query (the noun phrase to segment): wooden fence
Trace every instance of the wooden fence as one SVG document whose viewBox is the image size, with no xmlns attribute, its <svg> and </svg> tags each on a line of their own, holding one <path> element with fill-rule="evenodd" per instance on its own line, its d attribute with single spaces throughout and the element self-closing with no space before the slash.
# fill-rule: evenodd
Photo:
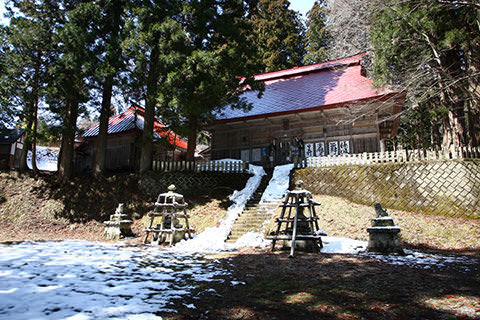
<svg viewBox="0 0 480 320">
<path fill-rule="evenodd" d="M 154 160 L 152 166 L 153 171 L 168 172 L 176 171 L 193 172 L 206 172 L 208 171 L 213 172 L 236 173 L 245 173 L 248 169 L 248 163 L 241 160 L 218 160 L 205 162 L 189 161 L 162 161 Z"/>
<path fill-rule="evenodd" d="M 333 156 L 315 157 L 310 157 L 294 164 L 296 168 L 316 167 L 323 167 L 345 165 L 353 165 L 351 164 L 361 165 L 381 163 L 397 163 L 417 161 L 439 160 L 458 159 L 476 159 L 480 158 L 480 147 L 462 147 L 455 151 L 451 150 L 447 152 L 428 150 L 406 150 L 371 153 L 349 154 Z"/>
</svg>

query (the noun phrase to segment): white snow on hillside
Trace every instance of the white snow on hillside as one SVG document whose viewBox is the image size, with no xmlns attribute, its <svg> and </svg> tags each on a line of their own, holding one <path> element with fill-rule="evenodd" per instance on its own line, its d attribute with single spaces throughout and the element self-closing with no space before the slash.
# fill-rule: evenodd
<svg viewBox="0 0 480 320">
<path fill-rule="evenodd" d="M 36 159 L 37 169 L 44 171 L 57 171 L 58 151 L 54 150 L 55 149 L 40 146 L 36 146 L 36 152 L 37 157 Z M 30 169 L 32 169 L 32 152 L 28 150 L 27 159 L 27 164 Z"/>
</svg>

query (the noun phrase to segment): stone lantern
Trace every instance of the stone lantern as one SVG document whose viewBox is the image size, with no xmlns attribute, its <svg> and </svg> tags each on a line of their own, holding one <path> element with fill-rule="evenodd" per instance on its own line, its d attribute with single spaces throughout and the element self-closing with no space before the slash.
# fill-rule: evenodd
<svg viewBox="0 0 480 320">
<path fill-rule="evenodd" d="M 110 215 L 110 220 L 104 222 L 105 227 L 104 236 L 108 239 L 114 240 L 130 236 L 134 236 L 133 231 L 132 233 L 131 226 L 133 221 L 129 219 L 127 214 L 124 213 L 124 204 L 120 203 L 117 208 L 114 215 Z"/>
<path fill-rule="evenodd" d="M 372 227 L 367 228 L 367 232 L 369 233 L 369 239 L 367 248 L 367 252 L 372 252 L 384 254 L 398 254 L 403 255 L 404 253 L 399 239 L 399 235 L 401 228 L 395 225 L 392 217 L 388 215 L 387 211 L 382 208 L 380 203 L 375 203 L 374 206 L 377 214 L 376 218 L 372 219 Z"/>
<path fill-rule="evenodd" d="M 159 244 L 168 242 L 171 245 L 184 239 L 187 234 L 188 238 L 192 238 L 191 232 L 193 232 L 189 225 L 188 219 L 189 217 L 186 211 L 187 204 L 184 200 L 184 196 L 175 192 L 176 188 L 174 184 L 168 187 L 168 192 L 160 194 L 155 203 L 155 208 L 153 212 L 149 213 L 150 218 L 150 224 L 148 228 L 144 229 L 146 233 L 144 243 L 148 243 L 148 238 L 151 232 L 153 235 L 153 242 L 157 242 Z M 160 217 L 160 223 L 154 225 L 155 219 L 156 217 Z M 183 219 L 184 226 L 180 223 L 180 219 Z"/>
</svg>

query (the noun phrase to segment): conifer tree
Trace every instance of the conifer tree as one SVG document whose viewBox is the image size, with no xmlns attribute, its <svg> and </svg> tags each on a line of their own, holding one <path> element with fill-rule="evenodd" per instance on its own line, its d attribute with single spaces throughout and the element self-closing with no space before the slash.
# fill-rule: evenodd
<svg viewBox="0 0 480 320">
<path fill-rule="evenodd" d="M 304 34 L 305 30 L 298 13 L 288 8 L 291 3 L 287 0 L 259 0 L 255 7 L 251 18 L 254 24 L 254 35 L 260 54 L 260 59 L 263 65 L 262 71 L 268 72 L 292 67 L 302 65 L 305 52 Z"/>
<path fill-rule="evenodd" d="M 121 34 L 123 28 L 124 20 L 123 14 L 125 7 L 125 0 L 104 0 L 99 3 L 101 10 L 100 29 L 100 36 L 101 42 L 99 55 L 103 58 L 97 71 L 95 76 L 101 87 L 102 95 L 99 125 L 99 131 L 97 139 L 96 155 L 94 166 L 94 174 L 99 175 L 104 173 L 107 144 L 108 126 L 111 108 L 112 95 L 115 79 L 122 65 Z"/>
<path fill-rule="evenodd" d="M 171 28 L 171 21 L 168 17 L 176 16 L 181 11 L 181 0 L 171 0 L 154 3 L 147 0 L 137 0 L 129 2 L 129 16 L 127 24 L 129 35 L 123 44 L 129 53 L 129 61 L 130 69 L 127 81 L 129 89 L 128 96 L 144 101 L 145 108 L 143 133 L 141 142 L 140 173 L 143 173 L 151 169 L 153 150 L 153 139 L 154 117 L 158 107 L 159 91 L 160 86 L 165 80 L 166 72 L 161 59 L 166 50 L 165 43 L 166 39 L 170 38 Z"/>
<path fill-rule="evenodd" d="M 51 11 L 48 10 L 51 5 L 48 1 L 35 1 L 13 0 L 8 3 L 20 12 L 14 16 L 10 12 L 10 26 L 6 28 L 6 50 L 2 59 L 4 71 L 2 78 L 2 89 L 5 95 L 4 104 L 12 111 L 18 111 L 17 115 L 23 120 L 25 129 L 25 141 L 20 160 L 20 171 L 27 171 L 27 152 L 32 149 L 32 168 L 37 173 L 36 159 L 37 116 L 40 102 L 44 99 L 46 83 L 48 76 L 49 61 L 52 48 L 52 36 Z"/>
<path fill-rule="evenodd" d="M 62 118 L 62 136 L 58 167 L 58 177 L 62 182 L 70 179 L 73 173 L 74 142 L 77 129 L 77 119 L 82 105 L 90 100 L 90 92 L 92 81 L 93 68 L 97 65 L 93 48 L 98 35 L 97 25 L 100 15 L 98 6 L 92 1 L 63 1 L 60 18 L 56 31 L 57 45 L 55 66 L 51 70 L 53 76 L 49 88 L 49 104 Z"/>
<path fill-rule="evenodd" d="M 182 11 L 175 20 L 169 20 L 170 33 L 170 38 L 166 38 L 161 57 L 167 72 L 165 81 L 160 88 L 159 103 L 167 110 L 178 113 L 188 125 L 188 140 L 187 159 L 193 159 L 199 129 L 207 120 L 212 118 L 219 109 L 229 104 L 233 108 L 244 108 L 248 107 L 240 98 L 241 91 L 240 86 L 251 89 L 261 88 L 253 81 L 253 76 L 259 67 L 255 59 L 256 49 L 254 43 L 247 40 L 251 29 L 251 22 L 245 18 L 250 10 L 247 4 L 241 1 L 233 0 L 227 0 L 220 2 L 213 0 L 204 0 L 185 3 Z"/>
<path fill-rule="evenodd" d="M 478 42 L 471 41 L 479 38 L 478 20 L 475 7 L 470 6 L 450 5 L 446 2 L 416 1 L 406 1 L 391 0 L 375 17 L 375 26 L 372 35 L 376 56 L 374 62 L 374 74 L 378 83 L 387 83 L 398 84 L 408 89 L 411 100 L 410 108 L 415 109 L 423 106 L 427 108 L 431 116 L 432 130 L 431 135 L 433 142 L 442 141 L 442 147 L 447 150 L 452 146 L 456 148 L 468 144 L 477 144 L 479 99 L 478 92 L 473 88 L 478 87 L 479 74 L 475 72 L 475 66 L 478 66 L 478 55 L 470 55 L 471 52 L 478 52 Z"/>
<path fill-rule="evenodd" d="M 306 28 L 307 27 L 305 42 L 305 48 L 306 54 L 304 59 L 306 64 L 318 63 L 328 59 L 328 50 L 330 49 L 332 38 L 328 29 L 327 18 L 328 12 L 325 0 L 316 0 L 312 8 L 307 14 Z"/>
</svg>

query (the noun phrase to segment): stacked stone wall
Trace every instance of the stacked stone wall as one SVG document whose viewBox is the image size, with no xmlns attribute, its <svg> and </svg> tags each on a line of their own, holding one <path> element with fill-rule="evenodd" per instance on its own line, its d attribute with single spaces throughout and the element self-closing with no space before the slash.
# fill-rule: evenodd
<svg viewBox="0 0 480 320">
<path fill-rule="evenodd" d="M 293 182 L 303 179 L 305 188 L 317 194 L 323 194 L 342 197 L 361 204 L 372 205 L 376 202 L 380 202 L 383 207 L 421 213 L 466 218 L 480 218 L 480 160 L 446 160 L 444 161 L 430 161 L 365 165 L 351 165 L 328 167 L 312 167 L 296 170 L 292 176 Z"/>
<path fill-rule="evenodd" d="M 141 189 L 148 195 L 154 197 L 161 193 L 166 192 L 169 185 L 174 184 L 177 188 L 177 192 L 185 195 L 202 194 L 208 194 L 220 189 L 225 189 L 231 192 L 234 190 L 240 190 L 244 188 L 248 179 L 252 175 L 245 173 L 234 173 L 212 172 L 166 172 L 150 171 L 143 176 L 141 180 Z"/>
</svg>

